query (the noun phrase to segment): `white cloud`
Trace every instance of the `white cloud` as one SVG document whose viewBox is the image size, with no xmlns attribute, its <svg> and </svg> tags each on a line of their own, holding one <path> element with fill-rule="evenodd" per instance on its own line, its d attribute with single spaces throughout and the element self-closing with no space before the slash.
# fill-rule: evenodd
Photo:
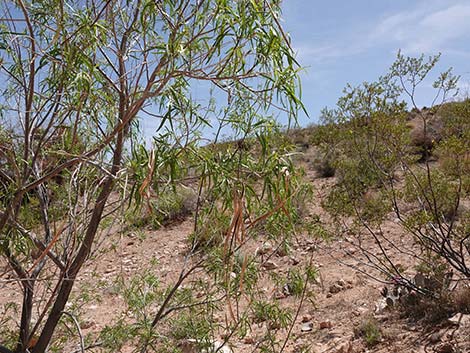
<svg viewBox="0 0 470 353">
<path fill-rule="evenodd" d="M 470 39 L 470 4 L 455 4 L 444 8 L 439 8 L 431 10 L 424 8 L 420 8 L 407 12 L 403 12 L 389 16 L 376 25 L 369 39 L 373 43 L 387 42 L 395 44 L 406 52 L 411 54 L 422 53 L 434 53 L 452 48 L 453 40 L 461 39 L 466 37 Z"/>
<path fill-rule="evenodd" d="M 297 59 L 301 65 L 307 63 L 311 63 L 320 60 L 331 58 L 335 58 L 343 55 L 337 45 L 329 44 L 316 46 L 303 43 L 303 44 L 296 46 L 293 48 L 297 55 Z"/>
<path fill-rule="evenodd" d="M 360 23 L 354 28 L 349 28 L 341 34 L 337 33 L 329 38 L 324 38 L 324 43 L 313 45 L 307 42 L 299 43 L 295 49 L 299 62 L 308 65 L 333 59 L 357 54 L 380 47 L 390 47 L 394 53 L 400 48 L 406 54 L 411 55 L 422 54 L 436 54 L 440 52 L 462 56 L 470 56 L 470 52 L 460 49 L 457 40 L 467 39 L 470 43 L 470 2 L 442 1 L 434 1 L 430 0 L 425 2 L 424 6 L 416 6 L 403 11 L 386 16 L 378 20 L 374 19 L 367 23 Z M 442 7 L 443 3 L 448 7 Z"/>
</svg>

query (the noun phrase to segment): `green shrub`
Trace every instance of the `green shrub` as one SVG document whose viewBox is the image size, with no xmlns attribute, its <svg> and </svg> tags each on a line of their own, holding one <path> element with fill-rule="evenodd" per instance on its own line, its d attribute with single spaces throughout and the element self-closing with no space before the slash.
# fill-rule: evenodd
<svg viewBox="0 0 470 353">
<path fill-rule="evenodd" d="M 334 164 L 334 159 L 332 156 L 328 155 L 324 155 L 319 157 L 316 157 L 313 163 L 313 168 L 317 173 L 319 177 L 324 178 L 329 178 L 335 176 L 336 170 L 336 168 Z"/>
<path fill-rule="evenodd" d="M 268 327 L 275 329 L 287 328 L 291 322 L 292 316 L 289 310 L 280 307 L 278 303 L 274 302 L 260 301 L 255 301 L 251 307 L 253 318 L 254 323 L 268 322 Z"/>
<path fill-rule="evenodd" d="M 408 114 L 406 97 L 413 102 L 419 85 L 437 63 L 439 56 L 429 57 L 408 58 L 399 53 L 388 74 L 371 83 L 365 83 L 357 87 L 347 86 L 342 97 L 338 100 L 337 109 L 324 111 L 322 117 L 324 125 L 323 132 L 317 135 L 317 144 L 325 150 L 333 151 L 337 154 L 335 184 L 322 204 L 333 217 L 339 233 L 346 229 L 358 244 L 368 241 L 378 246 L 379 254 L 372 256 L 366 249 L 362 252 L 363 258 L 391 278 L 404 276 L 394 262 L 389 240 L 383 230 L 383 225 L 393 217 L 413 243 L 394 246 L 395 250 L 409 256 L 412 262 L 419 258 L 429 263 L 436 262 L 436 258 L 455 270 L 466 279 L 470 278 L 470 272 L 463 249 L 468 248 L 468 231 L 470 221 L 466 215 L 465 205 L 468 201 L 470 167 L 469 154 L 470 146 L 469 101 L 439 104 L 429 109 L 419 109 L 415 106 L 412 112 Z M 438 76 L 433 85 L 444 98 L 452 94 L 457 86 L 457 79 L 449 70 Z M 421 163 L 417 163 L 416 146 L 421 149 Z M 438 163 L 430 159 L 431 154 L 440 158 Z M 410 123 L 414 127 L 410 134 Z"/>
<path fill-rule="evenodd" d="M 194 212 L 196 204 L 196 196 L 194 191 L 187 187 L 181 186 L 174 189 L 166 190 L 162 189 L 160 194 L 142 204 L 137 208 L 131 209 L 127 212 L 126 217 L 127 221 L 132 227 L 137 229 L 147 227 L 154 230 L 172 223 L 183 221 Z"/>
<path fill-rule="evenodd" d="M 376 345 L 381 342 L 382 336 L 382 331 L 377 321 L 373 317 L 368 317 L 361 322 L 358 327 L 356 327 L 354 331 L 356 337 L 362 337 L 369 348 L 370 348 Z"/>
</svg>

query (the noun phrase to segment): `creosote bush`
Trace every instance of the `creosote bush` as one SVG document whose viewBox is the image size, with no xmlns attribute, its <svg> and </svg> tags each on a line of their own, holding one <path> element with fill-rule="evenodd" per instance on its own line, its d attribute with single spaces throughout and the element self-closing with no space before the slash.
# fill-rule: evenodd
<svg viewBox="0 0 470 353">
<path fill-rule="evenodd" d="M 340 236 L 344 231 L 354 235 L 350 241 L 362 254 L 360 261 L 373 270 L 377 279 L 383 281 L 395 281 L 398 277 L 403 285 L 416 292 L 415 301 L 409 308 L 417 308 L 415 315 L 434 321 L 450 315 L 455 308 L 454 300 L 441 275 L 453 269 L 454 279 L 466 284 L 470 279 L 468 260 L 470 255 L 469 220 L 465 206 L 468 201 L 468 151 L 470 151 L 468 101 L 448 101 L 455 95 L 458 79 L 449 70 L 439 75 L 433 84 L 438 96 L 437 104 L 428 109 L 421 109 L 415 105 L 415 95 L 422 83 L 427 81 L 438 60 L 439 56 L 410 58 L 399 53 L 389 72 L 376 82 L 364 84 L 358 87 L 348 86 L 339 100 L 337 109 L 325 110 L 322 116 L 324 127 L 315 131 L 314 142 L 323 150 L 335 156 L 336 183 L 323 204 L 333 217 Z M 426 276 L 441 282 L 441 290 L 430 290 L 410 281 L 411 271 L 398 266 L 393 253 L 400 253 L 421 269 L 426 268 Z M 392 220 L 401 227 L 405 234 L 404 241 L 397 242 L 386 233 L 385 226 Z M 440 303 L 443 310 L 441 314 L 432 311 L 432 306 Z M 366 241 L 375 245 L 376 250 L 372 250 L 364 245 Z M 410 114 L 407 102 L 411 102 L 413 110 Z"/>
</svg>

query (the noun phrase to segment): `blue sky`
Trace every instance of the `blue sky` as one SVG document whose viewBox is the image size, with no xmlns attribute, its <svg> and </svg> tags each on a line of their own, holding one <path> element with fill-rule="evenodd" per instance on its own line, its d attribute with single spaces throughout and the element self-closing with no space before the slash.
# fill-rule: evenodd
<svg viewBox="0 0 470 353">
<path fill-rule="evenodd" d="M 357 86 L 365 81 L 375 81 L 381 75 L 385 74 L 394 60 L 399 49 L 406 55 L 413 56 L 442 54 L 441 59 L 428 82 L 424 82 L 418 95 L 418 106 L 430 106 L 435 93 L 431 84 L 439 73 L 453 67 L 454 73 L 461 76 L 460 84 L 462 95 L 470 95 L 470 0 L 283 0 L 282 25 L 289 34 L 299 62 L 305 69 L 301 74 L 302 84 L 302 97 L 310 118 L 301 113 L 298 118 L 301 127 L 317 122 L 322 108 L 326 107 L 333 108 L 347 83 Z M 150 119 L 144 119 L 142 127 L 148 137 L 152 135 L 159 123 Z M 197 85 L 192 89 L 196 97 L 203 100 L 207 97 L 207 86 Z M 209 128 L 204 134 L 209 139 L 214 136 Z M 281 124 L 286 124 L 286 118 L 281 114 L 279 118 Z"/>
<path fill-rule="evenodd" d="M 442 57 L 434 74 L 453 66 L 455 74 L 461 75 L 460 85 L 462 93 L 468 93 L 470 86 L 470 0 L 331 0 L 325 1 L 303 0 L 283 0 L 283 26 L 290 33 L 292 44 L 297 54 L 297 60 L 307 69 L 302 75 L 303 100 L 311 117 L 309 121 L 304 115 L 298 117 L 302 126 L 317 120 L 321 109 L 326 106 L 333 107 L 347 83 L 357 85 L 364 81 L 373 81 L 386 72 L 388 68 L 394 60 L 399 49 L 406 55 L 415 56 L 442 53 Z M 430 83 L 425 83 L 418 105 L 430 105 L 432 93 Z"/>
</svg>

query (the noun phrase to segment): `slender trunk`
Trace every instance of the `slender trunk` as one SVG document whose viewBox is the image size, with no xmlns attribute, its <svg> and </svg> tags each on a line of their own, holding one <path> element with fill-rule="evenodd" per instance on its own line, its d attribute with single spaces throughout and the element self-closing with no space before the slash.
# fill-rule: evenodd
<svg viewBox="0 0 470 353">
<path fill-rule="evenodd" d="M 25 352 L 28 347 L 28 345 L 30 338 L 30 327 L 32 312 L 34 292 L 34 280 L 27 280 L 24 285 L 24 289 L 22 309 L 22 313 L 20 325 L 20 331 L 19 340 L 16 348 L 16 352 Z"/>
<path fill-rule="evenodd" d="M 113 189 L 115 181 L 114 178 L 119 170 L 121 164 L 124 141 L 124 134 L 121 130 L 117 137 L 116 145 L 113 157 L 113 164 L 110 175 L 107 176 L 93 210 L 92 216 L 85 235 L 84 239 L 76 257 L 70 266 L 63 275 L 61 285 L 58 294 L 44 327 L 34 348 L 32 353 L 44 353 L 58 324 L 73 287 L 76 278 L 80 270 L 91 251 L 107 200 Z"/>
<path fill-rule="evenodd" d="M 113 188 L 114 180 L 110 175 L 105 182 L 97 201 L 83 242 L 75 259 L 68 270 L 63 274 L 63 281 L 53 306 L 43 329 L 36 345 L 33 350 L 33 353 L 44 353 L 52 337 L 52 335 L 62 315 L 63 310 L 67 302 L 74 284 L 75 279 L 91 250 L 96 234 L 106 202 Z"/>
</svg>

